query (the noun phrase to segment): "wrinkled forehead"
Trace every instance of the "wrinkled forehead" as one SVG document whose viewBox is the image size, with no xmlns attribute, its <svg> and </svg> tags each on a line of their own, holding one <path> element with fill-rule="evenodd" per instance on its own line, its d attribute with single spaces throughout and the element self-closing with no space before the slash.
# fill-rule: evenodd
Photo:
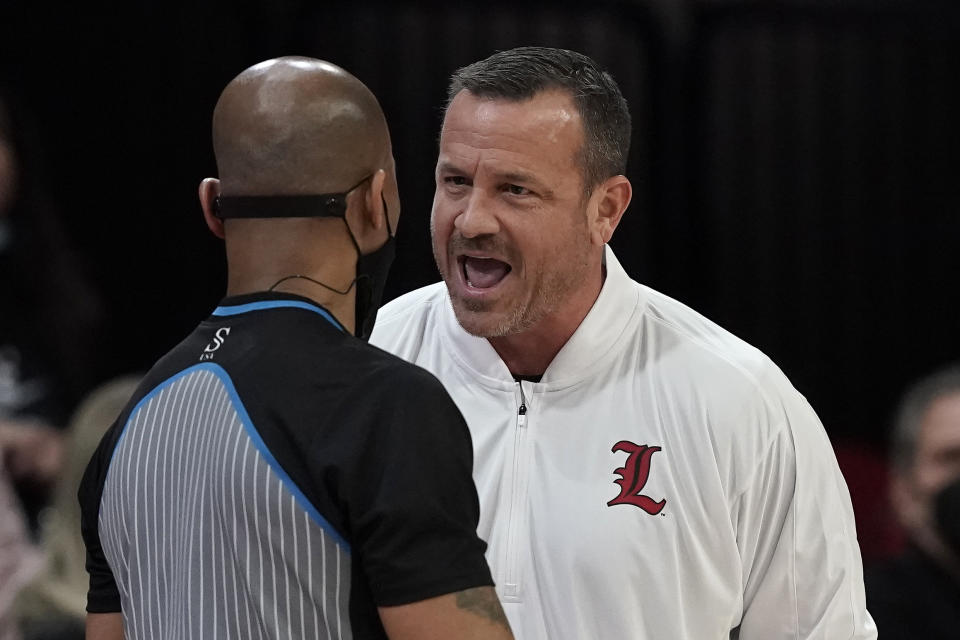
<svg viewBox="0 0 960 640">
<path fill-rule="evenodd" d="M 557 90 L 542 91 L 531 98 L 523 100 L 478 96 L 465 89 L 453 98 L 444 117 L 442 135 L 450 131 L 468 131 L 483 135 L 511 134 L 518 135 L 527 134 L 555 141 L 564 135 L 581 139 L 583 126 L 579 113 L 568 92 Z"/>
<path fill-rule="evenodd" d="M 560 90 L 543 91 L 528 99 L 518 100 L 477 96 L 463 89 L 451 102 L 446 112 L 440 139 L 441 153 L 457 145 L 464 145 L 478 149 L 503 149 L 545 156 L 554 161 L 573 162 L 583 143 L 583 129 L 581 117 L 568 93 Z"/>
</svg>

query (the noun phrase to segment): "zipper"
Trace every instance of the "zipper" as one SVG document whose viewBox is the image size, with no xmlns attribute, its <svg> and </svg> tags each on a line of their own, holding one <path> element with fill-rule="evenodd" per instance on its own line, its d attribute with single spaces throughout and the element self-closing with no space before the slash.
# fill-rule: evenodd
<svg viewBox="0 0 960 640">
<path fill-rule="evenodd" d="M 526 425 L 526 416 L 527 410 L 524 393 L 523 394 L 522 382 L 518 382 L 520 394 L 520 405 L 518 409 L 517 428 L 524 428 Z"/>
<path fill-rule="evenodd" d="M 506 600 L 520 601 L 521 597 L 520 566 L 519 551 L 526 505 L 527 458 L 525 449 L 527 436 L 527 414 L 528 410 L 522 382 L 517 381 L 519 400 L 515 433 L 515 441 L 513 461 L 513 477 L 507 535 L 506 568 L 502 595 Z"/>
</svg>

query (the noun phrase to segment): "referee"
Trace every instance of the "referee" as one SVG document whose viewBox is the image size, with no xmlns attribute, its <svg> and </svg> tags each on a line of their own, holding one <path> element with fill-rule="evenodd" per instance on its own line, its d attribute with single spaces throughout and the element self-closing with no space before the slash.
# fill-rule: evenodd
<svg viewBox="0 0 960 640">
<path fill-rule="evenodd" d="M 471 477 L 472 448 L 464 420 L 438 381 L 428 373 L 366 344 L 393 253 L 399 206 L 388 128 L 376 99 L 361 82 L 335 65 L 306 58 L 279 58 L 247 68 L 224 89 L 213 114 L 213 139 L 220 179 L 203 180 L 200 197 L 206 223 L 225 243 L 229 273 L 227 297 L 189 336 L 156 363 L 103 440 L 88 467 L 79 492 L 89 580 L 87 638 L 269 638 L 512 639 L 494 590 L 476 529 L 480 507 Z"/>
</svg>

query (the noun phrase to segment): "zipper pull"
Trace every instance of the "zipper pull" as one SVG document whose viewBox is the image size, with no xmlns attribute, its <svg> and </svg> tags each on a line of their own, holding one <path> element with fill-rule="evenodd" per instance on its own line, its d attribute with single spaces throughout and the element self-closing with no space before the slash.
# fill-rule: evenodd
<svg viewBox="0 0 960 640">
<path fill-rule="evenodd" d="M 525 402 L 525 396 L 523 391 L 522 382 L 518 381 L 518 386 L 520 394 L 520 405 L 518 409 L 518 414 L 517 425 L 521 428 L 525 427 L 526 423 L 526 418 L 527 408 Z"/>
</svg>

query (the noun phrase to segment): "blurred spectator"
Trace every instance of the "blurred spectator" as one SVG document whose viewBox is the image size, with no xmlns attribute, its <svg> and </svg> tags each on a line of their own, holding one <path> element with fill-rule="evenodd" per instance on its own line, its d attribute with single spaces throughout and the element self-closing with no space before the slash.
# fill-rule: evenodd
<svg viewBox="0 0 960 640">
<path fill-rule="evenodd" d="M 933 640 L 957 638 L 960 631 L 960 550 L 956 545 L 957 489 L 952 486 L 960 480 L 960 365 L 939 371 L 917 383 L 904 395 L 896 417 L 891 445 L 892 471 L 891 496 L 895 514 L 908 537 L 908 548 L 901 556 L 869 569 L 866 575 L 868 608 L 875 618 L 880 635 L 884 640 L 915 639 Z"/>
<path fill-rule="evenodd" d="M 41 546 L 45 561 L 39 575 L 19 593 L 15 608 L 23 640 L 83 640 L 88 576 L 85 570 L 85 548 L 80 532 L 80 513 L 77 490 L 86 466 L 104 433 L 117 417 L 139 382 L 140 378 L 127 376 L 116 379 L 101 386 L 88 396 L 71 419 L 66 435 L 66 457 L 64 471 L 58 482 L 51 506 L 43 512 L 41 527 Z"/>
<path fill-rule="evenodd" d="M 82 393 L 97 379 L 96 339 L 100 316 L 100 303 L 83 272 L 59 224 L 41 181 L 43 175 L 37 164 L 38 146 L 33 139 L 26 114 L 13 108 L 13 101 L 0 89 L 0 451 L 34 530 L 36 517 L 61 464 L 59 428 Z"/>
<path fill-rule="evenodd" d="M 11 605 L 17 593 L 36 571 L 39 565 L 39 556 L 29 543 L 24 519 L 18 502 L 9 483 L 2 457 L 0 457 L 0 640 L 15 640 L 21 638 L 17 633 Z"/>
<path fill-rule="evenodd" d="M 935 518 L 944 542 L 948 545 L 954 554 L 960 555 L 960 476 L 948 485 L 948 486 L 938 493 L 935 505 Z"/>
</svg>

